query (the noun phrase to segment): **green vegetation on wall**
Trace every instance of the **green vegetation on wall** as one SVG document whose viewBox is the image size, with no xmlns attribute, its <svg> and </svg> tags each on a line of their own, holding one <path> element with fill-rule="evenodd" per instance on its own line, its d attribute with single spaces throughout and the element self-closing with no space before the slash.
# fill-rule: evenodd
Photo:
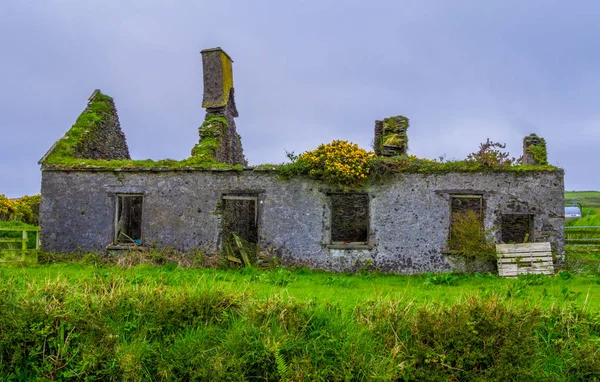
<svg viewBox="0 0 600 382">
<path fill-rule="evenodd" d="M 219 147 L 224 143 L 220 141 L 227 136 L 227 132 L 228 124 L 226 118 L 216 115 L 212 115 L 207 117 L 199 129 L 200 142 L 193 147 L 192 152 L 192 158 L 196 159 L 199 162 L 212 162 L 216 163 L 215 156 Z"/>
<path fill-rule="evenodd" d="M 225 118 L 218 116 L 209 116 L 200 128 L 200 135 L 203 139 L 193 148 L 191 157 L 181 160 L 168 159 L 160 160 L 137 160 L 127 159 L 111 160 L 78 158 L 78 149 L 84 144 L 85 140 L 104 118 L 109 118 L 112 110 L 107 101 L 113 98 L 101 93 L 96 93 L 95 97 L 64 137 L 58 140 L 55 146 L 42 163 L 44 167 L 61 168 L 103 168 L 108 169 L 129 168 L 133 169 L 178 168 L 208 168 L 241 170 L 241 166 L 234 166 L 217 162 L 213 156 L 219 146 L 218 135 L 220 130 L 227 127 L 227 122 Z"/>
<path fill-rule="evenodd" d="M 306 161 L 299 161 L 278 165 L 265 165 L 257 166 L 254 170 L 277 172 L 284 180 L 298 176 L 306 176 L 325 181 L 333 185 L 337 185 L 343 188 L 354 187 L 359 187 L 369 184 L 381 183 L 397 174 L 425 174 L 423 175 L 458 173 L 495 173 L 508 172 L 518 174 L 525 174 L 564 171 L 562 169 L 549 165 L 541 166 L 520 164 L 516 165 L 492 164 L 483 164 L 476 161 L 469 160 L 449 161 L 433 160 L 425 158 L 419 158 L 413 155 L 402 155 L 391 157 L 375 157 L 368 160 L 364 167 L 360 168 L 358 173 L 369 175 L 365 178 L 361 178 L 360 182 L 353 183 L 347 182 L 336 182 L 334 178 L 324 178 L 320 172 L 310 172 L 314 170 Z"/>
<path fill-rule="evenodd" d="M 370 183 L 378 182 L 396 173 L 441 174 L 455 172 L 509 172 L 522 173 L 563 171 L 553 166 L 547 165 L 536 166 L 519 164 L 516 160 L 507 158 L 505 153 L 498 150 L 502 145 L 489 141 L 481 145 L 479 152 L 471 154 L 466 160 L 456 161 L 432 160 L 404 154 L 391 157 L 375 157 L 372 152 L 368 152 L 349 142 L 337 140 L 327 145 L 321 145 L 315 150 L 304 153 L 291 163 L 279 165 L 262 165 L 254 168 L 259 171 L 274 171 L 284 178 L 296 176 L 306 176 L 345 188 L 358 188 Z M 221 146 L 226 144 L 228 123 L 224 117 L 215 115 L 209 116 L 199 129 L 200 142 L 194 146 L 190 157 L 183 160 L 166 159 L 162 160 L 108 160 L 77 158 L 77 151 L 86 137 L 107 114 L 111 112 L 111 106 L 107 103 L 111 98 L 98 92 L 95 97 L 70 130 L 56 144 L 43 163 L 44 168 L 143 169 L 178 169 L 185 168 L 242 170 L 241 166 L 224 164 L 214 158 Z M 406 128 L 409 122 L 406 117 L 398 116 L 385 119 L 383 123 L 383 136 L 379 143 L 407 144 Z"/>
<path fill-rule="evenodd" d="M 87 138 L 98 128 L 100 121 L 104 118 L 110 118 L 112 108 L 108 102 L 112 102 L 112 98 L 104 94 L 98 92 L 94 94 L 93 99 L 88 105 L 86 109 L 78 118 L 75 123 L 70 129 L 62 138 L 58 140 L 53 148 L 43 160 L 43 165 L 68 165 L 74 162 L 75 159 L 78 159 L 79 153 L 85 143 Z"/>
<path fill-rule="evenodd" d="M 534 137 L 537 138 L 538 142 L 537 144 L 532 144 L 526 147 L 526 152 L 531 155 L 537 164 L 542 165 L 548 165 L 547 153 L 546 142 L 544 138 L 540 138 L 535 134 L 530 134 L 530 137 Z"/>
<path fill-rule="evenodd" d="M 382 136 L 379 143 L 381 152 L 384 152 L 384 145 L 398 150 L 398 153 L 406 154 L 408 146 L 408 139 L 407 130 L 409 126 L 409 119 L 403 116 L 396 116 L 383 119 L 383 127 Z"/>
<path fill-rule="evenodd" d="M 367 152 L 356 145 L 345 141 L 335 141 L 326 145 L 321 145 L 315 150 L 305 152 L 296 158 L 292 157 L 292 162 L 280 165 L 262 165 L 255 169 L 263 171 L 276 171 L 285 179 L 297 176 L 306 176 L 323 181 L 342 188 L 358 188 L 367 184 L 381 182 L 395 174 L 402 173 L 431 174 L 444 174 L 456 172 L 487 173 L 502 172 L 522 173 L 563 171 L 552 165 L 523 165 L 519 159 L 510 158 L 508 153 L 501 151 L 506 146 L 489 140 L 481 144 L 478 151 L 468 155 L 467 159 L 455 161 L 435 160 L 420 158 L 414 155 L 376 156 L 371 152 Z M 347 146 L 353 149 L 343 149 Z"/>
</svg>

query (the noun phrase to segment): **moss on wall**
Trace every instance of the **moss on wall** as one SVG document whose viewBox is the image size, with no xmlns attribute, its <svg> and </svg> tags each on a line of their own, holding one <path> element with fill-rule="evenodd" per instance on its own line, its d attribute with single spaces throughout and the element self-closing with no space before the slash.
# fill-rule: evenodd
<svg viewBox="0 0 600 382">
<path fill-rule="evenodd" d="M 230 99 L 231 92 L 234 86 L 233 81 L 232 60 L 222 49 L 218 48 L 208 49 L 202 51 L 203 56 L 204 78 L 204 95 L 202 107 L 206 108 L 217 108 L 226 106 Z"/>
<path fill-rule="evenodd" d="M 217 162 L 216 156 L 220 147 L 227 143 L 222 142 L 227 139 L 227 135 L 228 123 L 225 117 L 217 115 L 208 115 L 199 129 L 200 142 L 193 147 L 192 152 L 192 157 L 198 161 L 211 162 Z"/>
<path fill-rule="evenodd" d="M 409 119 L 400 115 L 383 119 L 382 137 L 375 143 L 379 145 L 378 151 L 387 156 L 406 154 L 408 150 L 408 139 L 407 130 L 409 126 Z"/>
<path fill-rule="evenodd" d="M 523 163 L 527 164 L 536 165 L 548 165 L 548 157 L 545 139 L 533 133 L 528 136 L 524 137 L 523 142 Z"/>
<path fill-rule="evenodd" d="M 58 140 L 52 148 L 40 162 L 46 165 L 55 165 L 68 162 L 74 159 L 98 159 L 111 160 L 116 159 L 120 160 L 129 159 L 129 154 L 124 135 L 121 130 L 114 102 L 112 98 L 96 90 L 90 98 L 87 107 L 77 119 L 75 123 L 62 138 Z"/>
<path fill-rule="evenodd" d="M 540 165 L 548 165 L 547 152 L 546 143 L 544 138 L 540 138 L 540 144 L 534 144 L 527 146 L 526 151 L 529 155 L 530 154 L 534 161 Z"/>
<path fill-rule="evenodd" d="M 401 155 L 392 157 L 377 157 L 369 162 L 367 172 L 369 176 L 364 185 L 380 183 L 392 178 L 394 174 L 421 174 L 425 175 L 434 174 L 463 173 L 511 173 L 524 174 L 554 172 L 562 172 L 563 170 L 557 167 L 549 165 L 484 165 L 475 161 L 463 160 L 446 162 L 417 157 L 413 155 Z M 272 171 L 277 173 L 284 179 L 302 176 L 311 177 L 311 168 L 306 166 L 304 162 L 296 161 L 296 162 L 279 165 L 263 165 L 255 167 L 255 171 Z M 340 188 L 347 188 L 346 185 L 340 184 Z"/>
<path fill-rule="evenodd" d="M 90 99 L 90 103 L 71 128 L 55 145 L 41 162 L 44 168 L 88 168 L 95 169 L 104 168 L 108 169 L 129 168 L 147 169 L 152 168 L 191 168 L 242 169 L 241 166 L 234 166 L 222 163 L 218 163 L 215 159 L 215 153 L 219 146 L 219 137 L 227 126 L 227 120 L 220 116 L 209 116 L 200 128 L 201 141 L 193 147 L 191 156 L 183 160 L 166 159 L 162 160 L 134 160 L 127 158 L 91 158 L 83 156 L 90 152 L 90 138 L 101 139 L 96 133 L 102 128 L 102 124 L 115 118 L 115 110 L 112 98 L 99 92 L 95 92 Z"/>
</svg>

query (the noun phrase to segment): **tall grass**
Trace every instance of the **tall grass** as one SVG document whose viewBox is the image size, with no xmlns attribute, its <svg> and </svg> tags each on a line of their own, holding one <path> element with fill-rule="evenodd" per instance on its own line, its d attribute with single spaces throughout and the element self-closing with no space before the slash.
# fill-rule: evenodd
<svg viewBox="0 0 600 382">
<path fill-rule="evenodd" d="M 277 270 L 265 272 L 250 268 L 234 271 L 202 270 L 180 270 L 168 265 L 161 267 L 140 266 L 127 269 L 70 264 L 24 269 L 0 269 L 0 380 L 124 380 L 128 381 L 235 380 L 467 380 L 595 380 L 600 374 L 600 307 L 593 306 L 594 280 L 585 280 L 585 286 L 574 292 L 577 279 L 534 276 L 505 280 L 490 276 L 452 276 L 458 279 L 451 285 L 430 285 L 420 276 L 337 275 L 308 271 Z M 464 294 L 449 299 L 448 293 L 466 286 Z M 548 304 L 533 295 L 534 290 L 548 294 Z M 398 295 L 389 292 L 404 287 L 409 293 Z"/>
</svg>

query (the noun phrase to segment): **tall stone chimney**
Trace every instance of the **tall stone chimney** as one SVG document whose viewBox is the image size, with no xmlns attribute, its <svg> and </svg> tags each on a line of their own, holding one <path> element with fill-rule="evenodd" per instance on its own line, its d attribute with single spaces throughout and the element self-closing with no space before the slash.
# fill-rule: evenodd
<svg viewBox="0 0 600 382">
<path fill-rule="evenodd" d="M 211 144 L 216 162 L 246 166 L 247 162 L 243 154 L 241 138 L 237 132 L 234 118 L 238 117 L 238 112 L 235 103 L 232 65 L 233 61 L 229 55 L 219 47 L 201 51 L 203 66 L 203 76 L 204 90 L 202 106 L 206 109 L 205 120 L 199 131 L 201 145 L 211 139 L 217 138 L 218 145 Z M 192 155 L 196 155 L 193 150 Z"/>
</svg>

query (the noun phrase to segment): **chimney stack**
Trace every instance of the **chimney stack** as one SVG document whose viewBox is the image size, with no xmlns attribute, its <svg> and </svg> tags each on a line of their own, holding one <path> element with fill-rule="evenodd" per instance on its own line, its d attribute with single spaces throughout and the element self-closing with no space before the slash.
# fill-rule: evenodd
<svg viewBox="0 0 600 382">
<path fill-rule="evenodd" d="M 374 147 L 376 155 L 390 156 L 403 155 L 407 154 L 408 148 L 408 141 L 407 130 L 409 126 L 409 119 L 403 116 L 396 116 L 387 118 L 382 121 L 375 121 L 375 128 Z"/>
<path fill-rule="evenodd" d="M 203 66 L 203 71 L 204 93 L 202 106 L 208 110 L 211 109 L 225 107 L 230 101 L 234 103 L 233 96 L 233 84 L 232 59 L 226 52 L 219 47 L 215 48 L 201 50 Z M 236 109 L 234 117 L 238 117 Z"/>
<path fill-rule="evenodd" d="M 523 156 L 522 160 L 523 164 L 530 165 L 548 165 L 546 142 L 544 138 L 539 137 L 535 134 L 530 134 L 529 136 L 525 136 L 523 140 Z"/>
<path fill-rule="evenodd" d="M 204 92 L 202 105 L 206 110 L 205 120 L 199 130 L 200 140 L 192 152 L 192 156 L 203 155 L 208 151 L 215 161 L 232 165 L 239 165 L 246 166 L 247 162 L 243 154 L 241 138 L 237 132 L 234 118 L 238 117 L 238 112 L 235 104 L 232 65 L 233 61 L 227 53 L 219 47 L 215 48 L 202 50 Z M 217 145 L 212 143 L 216 137 Z"/>
</svg>

